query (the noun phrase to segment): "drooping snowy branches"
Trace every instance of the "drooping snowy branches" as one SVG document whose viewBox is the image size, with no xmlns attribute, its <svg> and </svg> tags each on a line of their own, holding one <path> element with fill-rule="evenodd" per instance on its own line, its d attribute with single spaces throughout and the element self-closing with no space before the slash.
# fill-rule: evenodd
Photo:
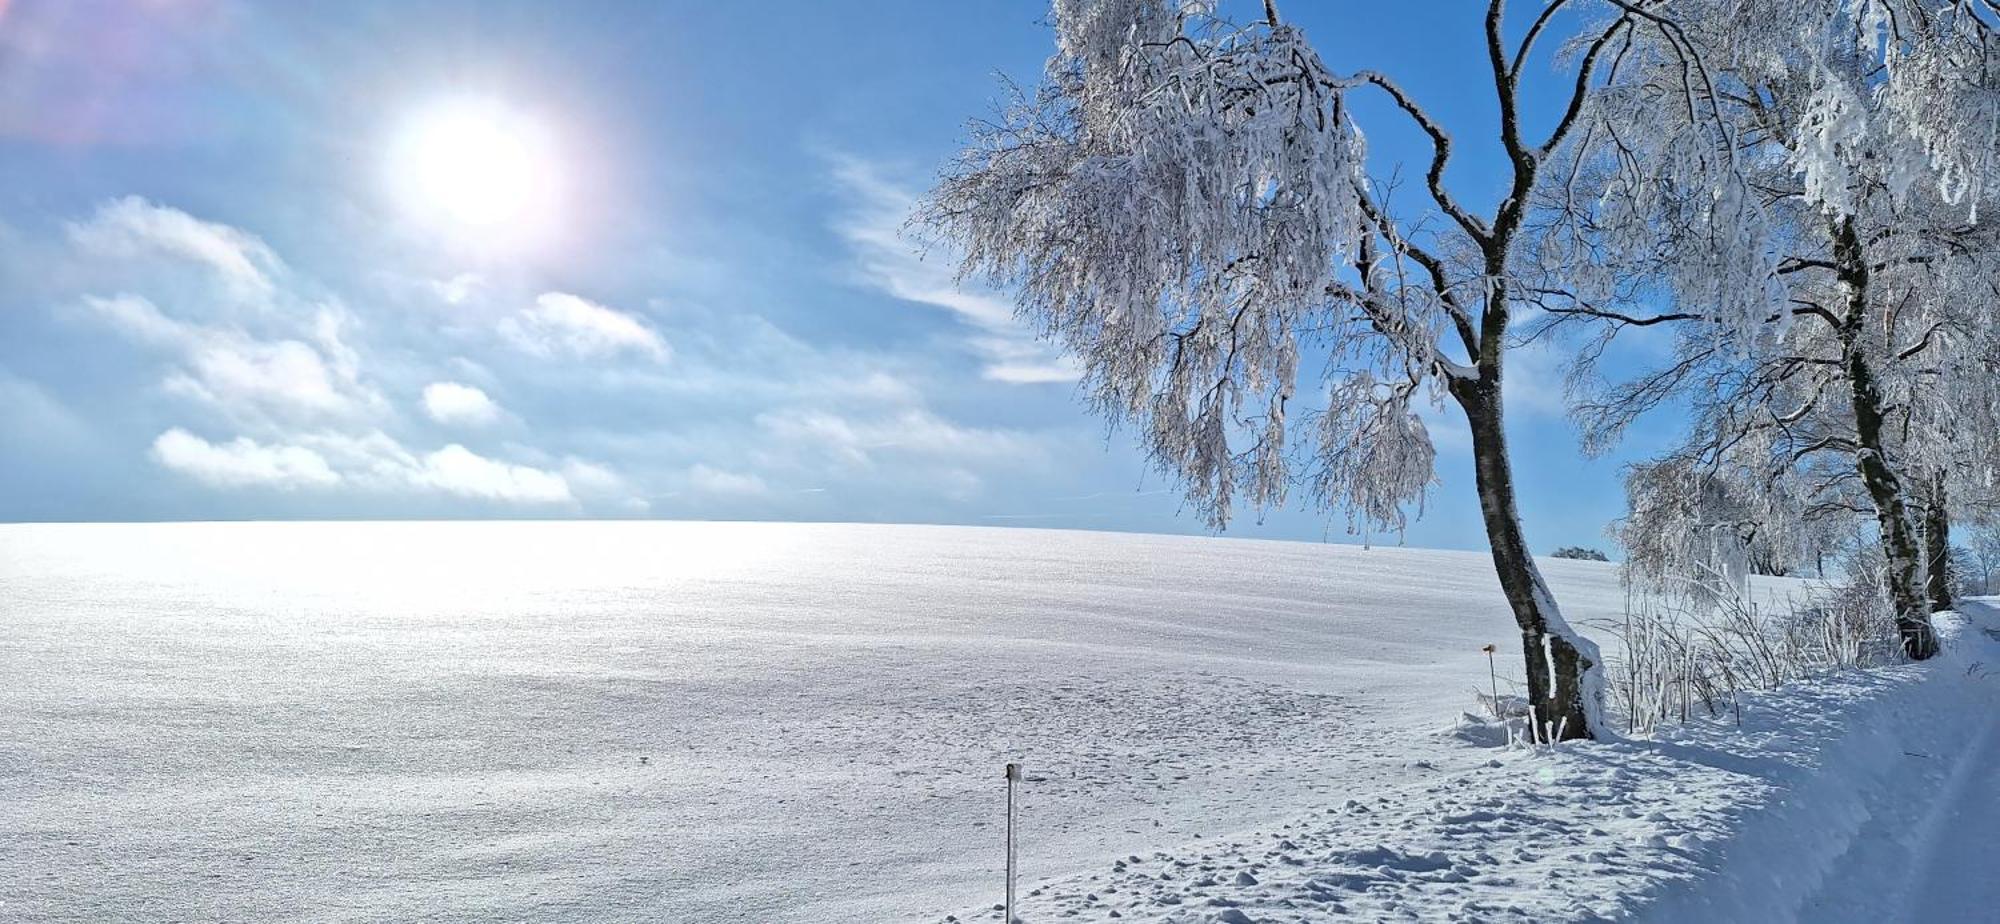
<svg viewBox="0 0 2000 924">
<path fill-rule="evenodd" d="M 1584 304 L 1614 276 L 1562 252 L 1594 235 L 1551 210 L 1550 179 L 1591 164 L 1570 152 L 1580 133 L 1602 126 L 1594 96 L 1611 61 L 1657 41 L 1686 42 L 1652 2 L 1549 0 L 1527 22 L 1510 22 L 1503 0 L 1486 4 L 1482 26 L 1499 117 L 1494 134 L 1511 170 L 1505 195 L 1486 212 L 1460 202 L 1444 178 L 1455 147 L 1451 132 L 1389 74 L 1335 71 L 1267 3 L 1262 20 L 1239 25 L 1219 17 L 1212 4 L 1140 0 L 1058 0 L 1053 7 L 1057 49 L 1036 89 L 1017 92 L 996 120 L 981 124 L 917 217 L 918 225 L 955 243 L 965 255 L 963 270 L 1014 288 L 1023 314 L 1081 359 L 1088 399 L 1111 420 L 1134 426 L 1156 465 L 1185 484 L 1190 501 L 1215 527 L 1226 524 L 1239 501 L 1268 508 L 1304 481 L 1317 502 L 1346 511 L 1356 526 L 1398 528 L 1432 482 L 1435 450 L 1418 409 L 1451 400 L 1471 429 L 1477 487 L 1497 571 L 1522 631 L 1530 694 L 1550 726 L 1571 737 L 1597 729 L 1596 648 L 1562 621 L 1521 535 L 1503 423 L 1501 380 L 1517 311 Z M 1372 173 L 1348 96 L 1379 93 L 1431 143 L 1418 210 L 1408 210 L 1391 175 Z M 1523 110 L 1521 87 L 1536 45 L 1574 27 L 1566 72 L 1554 75 L 1561 104 L 1539 129 Z M 1301 371 L 1325 378 L 1318 394 L 1301 394 Z M 1294 421 L 1310 421 L 1313 439 L 1291 439 Z M 1648 209 L 1689 201 L 1663 193 Z"/>
<path fill-rule="evenodd" d="M 1373 348 L 1378 359 L 1425 350 L 1428 325 L 1408 317 L 1392 350 L 1357 340 L 1352 325 L 1336 322 L 1327 291 L 1354 255 L 1367 219 L 1359 205 L 1364 147 L 1323 65 L 1294 29 L 1266 24 L 1240 28 L 1163 1 L 1065 2 L 1056 6 L 1058 51 L 1037 91 L 1017 96 L 998 123 L 977 125 L 972 143 L 951 169 L 921 218 L 962 245 L 966 269 L 1014 283 L 1024 311 L 1080 357 L 1092 403 L 1114 420 L 1137 424 L 1155 461 L 1187 483 L 1191 499 L 1214 526 L 1226 524 L 1239 497 L 1264 506 L 1284 501 L 1291 474 L 1284 441 L 1303 337 L 1320 338 L 1337 353 Z M 1398 397 L 1359 387 L 1342 390 L 1351 415 L 1363 404 L 1393 416 Z M 1392 509 L 1412 494 L 1376 497 L 1362 490 L 1356 499 L 1369 510 Z"/>
<path fill-rule="evenodd" d="M 1673 308 L 1636 316 L 1584 302 L 1551 310 L 1556 325 L 1583 316 L 1615 329 L 1681 321 L 1674 361 L 1597 393 L 1578 410 L 1601 444 L 1643 411 L 1694 388 L 1694 427 L 1677 469 L 1685 478 L 1738 480 L 1796 502 L 1766 506 L 1761 524 L 1846 507 L 1872 510 L 1906 649 L 1919 658 L 1935 650 L 1924 601 L 1920 530 L 1945 541 L 1948 481 L 1991 466 L 1992 431 L 1958 421 L 1991 418 L 1997 403 L 1991 369 L 1996 240 L 1990 205 L 1997 188 L 1992 132 L 2000 120 L 2000 56 L 1990 7 L 1950 0 L 1693 0 L 1675 6 L 1676 28 L 1644 40 L 1602 96 L 1594 146 L 1582 147 L 1551 251 L 1591 261 L 1604 279 L 1629 292 L 1653 279 Z M 1648 198 L 1667 150 L 1698 171 L 1726 162 L 1706 199 L 1729 205 L 1726 213 Z M 1730 517 L 1716 494 L 1696 489 L 1686 496 L 1714 503 L 1677 505 L 1696 520 Z M 1650 467 L 1635 475 L 1634 501 L 1655 493 L 1663 468 Z M 1655 566 L 1674 557 L 1648 546 Z"/>
</svg>

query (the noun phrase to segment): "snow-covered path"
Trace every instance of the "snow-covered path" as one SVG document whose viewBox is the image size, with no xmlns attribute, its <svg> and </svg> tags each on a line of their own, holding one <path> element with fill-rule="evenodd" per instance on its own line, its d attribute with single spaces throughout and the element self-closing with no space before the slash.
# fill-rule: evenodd
<svg viewBox="0 0 2000 924">
<path fill-rule="evenodd" d="M 2000 919 L 2000 709 L 1987 714 L 1985 725 L 1959 760 L 1925 823 L 1925 840 L 1913 858 L 1906 922 L 1976 921 Z M 1959 608 L 1974 624 L 1974 628 L 2000 641 L 2000 606 L 1990 599 L 1985 601 L 1960 601 Z M 1987 666 L 1992 675 L 2000 678 L 2000 664 Z"/>
<path fill-rule="evenodd" d="M 1651 905 L 1641 919 L 1672 923 L 1699 920 L 1811 921 L 1815 924 L 1923 924 L 2000 920 L 1993 834 L 2000 808 L 2000 609 L 1990 600 L 1963 602 L 1961 613 L 1937 616 L 1946 650 L 1935 660 L 1825 677 L 1770 701 L 1791 716 L 1818 715 L 1824 728 L 1738 743 L 1777 759 L 1758 775 L 1776 785 L 1736 827 L 1722 851 L 1703 865 L 1712 871 Z"/>
<path fill-rule="evenodd" d="M 1996 714 L 1958 767 L 1931 820 L 1935 830 L 1912 871 L 1911 899 L 1905 921 L 1917 922 L 2000 920 L 2000 714 Z"/>
</svg>

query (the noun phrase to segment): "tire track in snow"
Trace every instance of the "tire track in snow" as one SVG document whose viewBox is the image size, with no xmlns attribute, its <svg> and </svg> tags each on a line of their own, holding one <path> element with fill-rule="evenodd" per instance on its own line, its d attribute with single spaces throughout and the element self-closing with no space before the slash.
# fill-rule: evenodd
<svg viewBox="0 0 2000 924">
<path fill-rule="evenodd" d="M 2000 814 L 2000 715 L 1993 717 L 1954 768 L 1953 774 L 1928 820 L 1929 836 L 1913 858 L 1910 902 L 1904 919 L 1912 922 L 1981 920 L 2000 909 Z M 1988 604 L 1961 602 L 1968 615 L 1977 614 L 1988 627 L 2000 625 L 2000 611 Z M 2000 638 L 2000 630 L 1985 629 Z"/>
</svg>

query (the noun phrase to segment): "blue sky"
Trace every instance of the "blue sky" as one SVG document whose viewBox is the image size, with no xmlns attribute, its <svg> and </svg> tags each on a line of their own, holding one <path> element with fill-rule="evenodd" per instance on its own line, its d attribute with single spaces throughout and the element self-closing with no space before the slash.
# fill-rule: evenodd
<svg viewBox="0 0 2000 924">
<path fill-rule="evenodd" d="M 1080 407 L 1064 361 L 1010 320 L 1004 293 L 953 289 L 944 258 L 920 259 L 896 233 L 908 203 L 998 94 L 997 73 L 1032 82 L 1052 45 L 1039 2 L 433 3 L 256 4 L 221 0 L 0 2 L 0 512 L 3 520 L 613 516 L 939 522 L 1195 532 L 1203 528 L 1130 444 Z M 1477 23 L 1462 3 L 1330 4 L 1285 3 L 1335 69 L 1379 68 L 1397 75 L 1462 138 L 1451 181 L 1472 202 L 1497 196 L 1499 158 L 1478 137 L 1493 117 Z M 1658 427 L 1640 431 L 1621 456 L 1584 460 L 1561 413 L 1560 351 L 1535 350 L 1510 371 L 1510 411 L 1525 525 L 1535 546 L 1606 545 L 1602 528 L 1622 510 L 1618 466 L 1657 445 Z M 535 173 L 559 191 L 472 231 L 412 203 L 411 142 L 445 114 L 470 110 L 533 132 Z M 1483 545 L 1460 424 L 1440 413 L 1441 480 L 1407 542 L 1467 549 Z M 1230 535 L 1349 541 L 1344 516 L 1294 508 L 1238 519 Z M 1421 163 L 1419 140 L 1384 107 L 1361 112 L 1379 161 Z M 494 168 L 479 157 L 446 167 L 445 183 Z"/>
</svg>

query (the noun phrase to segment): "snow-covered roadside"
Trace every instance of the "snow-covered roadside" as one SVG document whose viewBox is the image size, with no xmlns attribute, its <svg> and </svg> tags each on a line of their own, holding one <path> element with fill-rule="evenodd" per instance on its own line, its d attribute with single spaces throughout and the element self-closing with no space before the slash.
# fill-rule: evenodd
<svg viewBox="0 0 2000 924">
<path fill-rule="evenodd" d="M 1895 702 L 1877 721 L 1894 735 L 1896 750 L 1879 758 L 1871 773 L 1848 773 L 1855 801 L 1864 810 L 1859 825 L 1828 832 L 1849 835 L 1844 850 L 1827 868 L 1822 887 L 1803 907 L 1802 918 L 1836 923 L 1992 921 L 2000 911 L 2000 841 L 1994 836 L 2000 829 L 2000 694 L 2000 597 L 1962 603 L 1963 618 L 1943 617 L 1952 646 L 1926 686 L 1928 695 Z"/>
<path fill-rule="evenodd" d="M 1439 753 L 1408 764 L 1409 782 L 1356 799 L 1332 798 L 1285 823 L 1126 858 L 1108 868 L 1031 885 L 1018 915 L 1023 921 L 1309 922 L 1345 914 L 1359 919 L 1474 920 L 1840 921 L 1963 920 L 1992 887 L 1960 875 L 1991 856 L 1990 829 L 1968 830 L 1999 812 L 2000 608 L 1975 603 L 1939 620 L 1949 651 L 1934 662 L 1828 676 L 1756 699 L 1745 710 L 1742 729 L 1710 724 L 1674 729 L 1659 740 L 1584 743 L 1538 752 L 1482 746 L 1472 726 L 1439 736 L 1453 742 L 1442 749 L 1413 743 L 1412 754 Z M 995 920 L 998 909 L 982 909 L 945 920 Z"/>
</svg>

